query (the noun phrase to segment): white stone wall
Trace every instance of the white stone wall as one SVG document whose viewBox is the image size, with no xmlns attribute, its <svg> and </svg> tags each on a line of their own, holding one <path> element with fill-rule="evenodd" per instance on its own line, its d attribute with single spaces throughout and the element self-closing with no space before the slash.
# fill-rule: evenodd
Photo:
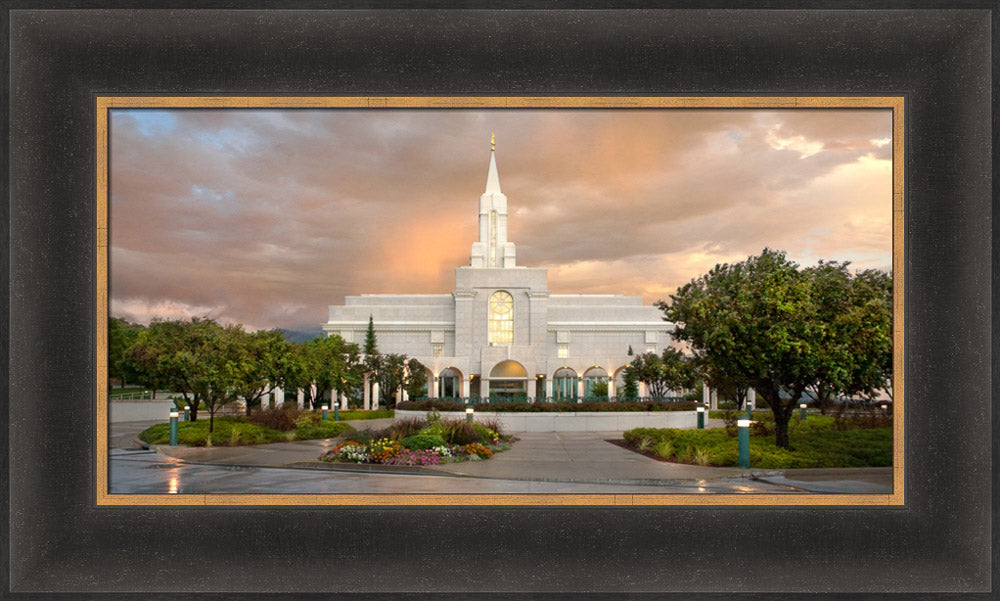
<svg viewBox="0 0 1000 601">
<path fill-rule="evenodd" d="M 401 353 L 417 359 L 436 374 L 449 366 L 459 370 L 466 381 L 471 374 L 487 378 L 495 365 L 503 360 L 515 360 L 525 368 L 531 381 L 539 373 L 549 378 L 563 365 L 571 367 L 581 378 L 588 367 L 599 366 L 612 375 L 633 358 L 626 354 L 630 345 L 636 355 L 653 349 L 658 353 L 669 346 L 673 324 L 662 321 L 662 312 L 654 307 L 642 305 L 642 298 L 617 295 L 551 295 L 548 290 L 547 270 L 523 267 L 491 269 L 460 267 L 456 269 L 456 291 L 448 295 L 364 295 L 347 297 L 343 306 L 330 306 L 330 321 L 322 327 L 327 334 L 343 334 L 356 344 L 363 344 L 369 316 L 373 318 L 380 352 Z M 514 300 L 514 341 L 512 345 L 491 347 L 488 343 L 488 299 L 497 290 L 509 291 Z M 559 338 L 569 341 L 569 357 L 558 357 Z M 434 356 L 434 341 L 441 341 L 441 355 Z M 545 396 L 544 390 L 538 390 L 536 396 Z"/>
<path fill-rule="evenodd" d="M 643 427 L 652 428 L 680 428 L 691 429 L 697 427 L 697 413 L 693 411 L 681 411 L 597 412 L 557 412 L 535 413 L 494 412 L 476 410 L 475 415 L 476 420 L 497 419 L 506 432 L 594 431 L 605 432 L 622 432 L 626 430 Z M 426 418 L 427 411 L 396 410 L 395 419 Z M 443 418 L 465 419 L 464 412 L 440 412 Z"/>
</svg>

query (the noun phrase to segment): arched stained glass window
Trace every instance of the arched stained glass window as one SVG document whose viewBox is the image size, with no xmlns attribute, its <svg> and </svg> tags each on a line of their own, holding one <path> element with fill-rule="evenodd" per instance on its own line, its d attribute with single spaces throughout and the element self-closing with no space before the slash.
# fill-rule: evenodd
<svg viewBox="0 0 1000 601">
<path fill-rule="evenodd" d="M 507 291 L 497 291 L 490 296 L 488 303 L 488 340 L 490 345 L 510 345 L 513 341 L 513 298 Z"/>
</svg>

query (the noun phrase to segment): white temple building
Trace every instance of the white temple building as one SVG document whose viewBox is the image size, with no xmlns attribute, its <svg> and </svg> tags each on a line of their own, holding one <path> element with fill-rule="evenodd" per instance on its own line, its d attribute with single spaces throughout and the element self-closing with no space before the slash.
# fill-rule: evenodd
<svg viewBox="0 0 1000 601">
<path fill-rule="evenodd" d="M 428 397 L 463 397 L 578 399 L 588 397 L 595 382 L 607 381 L 610 398 L 622 383 L 621 371 L 634 359 L 627 351 L 660 353 L 669 346 L 674 324 L 664 321 L 662 312 L 635 296 L 549 293 L 547 269 L 517 266 L 515 244 L 508 240 L 508 200 L 501 190 L 495 154 L 495 143 L 491 136 L 491 152 L 485 190 L 478 202 L 479 239 L 472 244 L 469 265 L 456 267 L 456 288 L 449 294 L 366 294 L 346 297 L 344 305 L 330 305 L 328 322 L 321 326 L 326 335 L 335 335 L 362 345 L 371 316 L 380 352 L 405 354 L 416 359 L 428 369 Z"/>
</svg>

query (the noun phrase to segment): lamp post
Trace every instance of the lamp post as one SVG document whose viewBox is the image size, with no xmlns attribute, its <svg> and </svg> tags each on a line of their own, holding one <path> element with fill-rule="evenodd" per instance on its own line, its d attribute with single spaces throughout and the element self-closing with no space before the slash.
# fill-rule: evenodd
<svg viewBox="0 0 1000 601">
<path fill-rule="evenodd" d="M 703 405 L 699 405 L 696 409 L 697 413 L 697 429 L 704 429 L 705 425 L 705 408 Z"/>
<path fill-rule="evenodd" d="M 172 409 L 169 414 L 170 430 L 170 440 L 169 442 L 170 446 L 178 446 L 178 413 L 176 409 Z"/>
<path fill-rule="evenodd" d="M 751 420 L 747 419 L 737 419 L 739 448 L 739 468 L 750 468 L 749 451 L 749 431 Z"/>
</svg>

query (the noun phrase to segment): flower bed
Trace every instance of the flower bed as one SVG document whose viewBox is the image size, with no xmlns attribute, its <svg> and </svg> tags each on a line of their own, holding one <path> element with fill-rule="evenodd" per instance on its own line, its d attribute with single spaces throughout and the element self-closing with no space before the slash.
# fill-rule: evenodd
<svg viewBox="0 0 1000 601">
<path fill-rule="evenodd" d="M 319 457 L 321 461 L 413 466 L 435 465 L 459 461 L 488 459 L 496 452 L 510 448 L 510 443 L 501 443 L 494 445 L 485 445 L 478 443 L 471 443 L 464 445 L 445 445 L 424 449 L 412 450 L 384 438 L 366 445 L 352 441 L 346 441 Z"/>
<path fill-rule="evenodd" d="M 431 465 L 461 461 L 473 461 L 491 458 L 496 453 L 509 449 L 515 438 L 502 434 L 498 425 L 494 424 L 468 423 L 463 420 L 441 419 L 439 415 L 432 414 L 429 420 L 420 418 L 400 420 L 383 430 L 376 431 L 364 430 L 351 433 L 347 439 L 319 457 L 320 461 L 412 466 Z"/>
</svg>

